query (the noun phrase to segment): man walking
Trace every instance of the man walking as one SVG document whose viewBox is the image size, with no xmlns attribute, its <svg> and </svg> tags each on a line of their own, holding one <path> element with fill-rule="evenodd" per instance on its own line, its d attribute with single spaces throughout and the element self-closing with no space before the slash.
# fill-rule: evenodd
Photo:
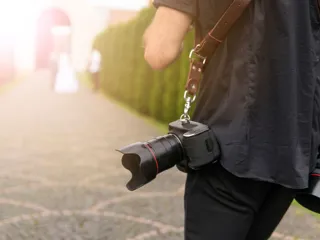
<svg viewBox="0 0 320 240">
<path fill-rule="evenodd" d="M 222 156 L 219 163 L 198 171 L 189 172 L 187 176 L 185 195 L 185 240 L 265 240 L 269 238 L 290 206 L 297 190 L 307 188 L 309 173 L 315 168 L 316 156 L 320 143 L 320 20 L 319 8 L 317 0 L 253 0 L 229 32 L 227 36 L 207 63 L 197 98 L 197 105 L 194 113 L 193 120 L 209 125 L 215 131 L 221 146 Z M 199 38 L 204 38 L 234 0 L 154 0 L 154 4 L 158 8 L 155 17 L 144 35 L 146 61 L 155 69 L 164 69 L 178 57 L 183 40 L 191 24 L 195 23 Z"/>
<path fill-rule="evenodd" d="M 94 87 L 93 88 L 94 91 L 98 91 L 100 86 L 100 76 L 101 60 L 101 56 L 100 52 L 96 49 L 93 49 L 91 55 L 89 70 L 90 71 L 93 82 Z"/>
</svg>

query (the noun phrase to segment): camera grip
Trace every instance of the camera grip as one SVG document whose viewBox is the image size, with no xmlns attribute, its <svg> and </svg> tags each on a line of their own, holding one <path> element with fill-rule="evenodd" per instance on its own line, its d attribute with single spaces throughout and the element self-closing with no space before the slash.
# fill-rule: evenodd
<svg viewBox="0 0 320 240">
<path fill-rule="evenodd" d="M 188 158 L 188 166 L 190 169 L 197 170 L 211 163 L 215 162 L 220 158 L 221 154 L 221 150 L 216 137 L 213 131 L 210 129 L 207 131 L 202 132 L 199 134 L 192 134 L 188 133 L 188 135 L 184 135 L 182 142 L 185 151 Z"/>
</svg>

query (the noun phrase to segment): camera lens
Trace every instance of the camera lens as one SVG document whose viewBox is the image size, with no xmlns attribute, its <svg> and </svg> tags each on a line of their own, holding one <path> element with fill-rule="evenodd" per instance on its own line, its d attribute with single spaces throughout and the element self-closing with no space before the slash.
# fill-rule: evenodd
<svg viewBox="0 0 320 240">
<path fill-rule="evenodd" d="M 127 184 L 127 188 L 132 191 L 137 189 L 156 178 L 156 175 L 172 167 L 183 159 L 183 150 L 179 138 L 173 134 L 169 134 L 164 136 L 158 137 L 147 142 L 141 143 L 141 142 L 132 144 L 123 148 L 117 151 L 123 153 L 122 161 L 122 165 L 131 172 L 132 176 L 131 180 Z"/>
</svg>

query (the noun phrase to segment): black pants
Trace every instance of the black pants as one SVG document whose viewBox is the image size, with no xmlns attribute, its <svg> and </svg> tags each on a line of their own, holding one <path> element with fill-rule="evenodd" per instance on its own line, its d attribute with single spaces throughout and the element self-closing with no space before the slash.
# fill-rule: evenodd
<svg viewBox="0 0 320 240">
<path fill-rule="evenodd" d="M 93 86 L 93 90 L 97 91 L 98 89 L 99 91 L 100 85 L 100 78 L 99 80 L 100 76 L 100 73 L 99 72 L 95 72 L 93 73 L 92 74 Z"/>
<path fill-rule="evenodd" d="M 54 89 L 56 81 L 57 73 L 58 70 L 56 65 L 54 63 L 51 67 L 50 71 L 51 81 L 51 85 L 52 89 Z"/>
<path fill-rule="evenodd" d="M 278 185 L 265 182 L 256 181 L 237 177 L 228 172 L 219 164 L 216 164 L 204 170 L 188 173 L 186 184 L 185 199 L 185 240 L 265 240 L 270 237 L 288 209 L 295 195 L 295 190 L 285 188 Z"/>
</svg>

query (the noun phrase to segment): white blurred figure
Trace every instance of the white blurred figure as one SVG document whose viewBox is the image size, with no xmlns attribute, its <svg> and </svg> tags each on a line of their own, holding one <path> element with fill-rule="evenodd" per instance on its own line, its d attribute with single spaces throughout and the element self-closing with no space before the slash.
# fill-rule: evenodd
<svg viewBox="0 0 320 240">
<path fill-rule="evenodd" d="M 79 83 L 74 70 L 70 56 L 69 51 L 69 43 L 71 31 L 69 26 L 58 26 L 51 29 L 55 39 L 55 46 L 59 52 L 57 59 L 57 68 L 56 75 L 54 83 L 54 91 L 57 93 L 74 93 L 78 91 L 79 87 Z"/>
<path fill-rule="evenodd" d="M 79 85 L 76 75 L 71 63 L 68 53 L 62 52 L 64 53 L 61 53 L 58 59 L 58 68 L 54 89 L 56 93 L 74 93 L 78 91 Z"/>
<path fill-rule="evenodd" d="M 100 76 L 101 60 L 101 56 L 100 52 L 96 49 L 93 49 L 91 53 L 90 63 L 89 67 L 89 71 L 91 74 L 91 75 L 93 82 L 94 87 L 93 88 L 94 91 L 98 91 L 100 87 Z"/>
</svg>

